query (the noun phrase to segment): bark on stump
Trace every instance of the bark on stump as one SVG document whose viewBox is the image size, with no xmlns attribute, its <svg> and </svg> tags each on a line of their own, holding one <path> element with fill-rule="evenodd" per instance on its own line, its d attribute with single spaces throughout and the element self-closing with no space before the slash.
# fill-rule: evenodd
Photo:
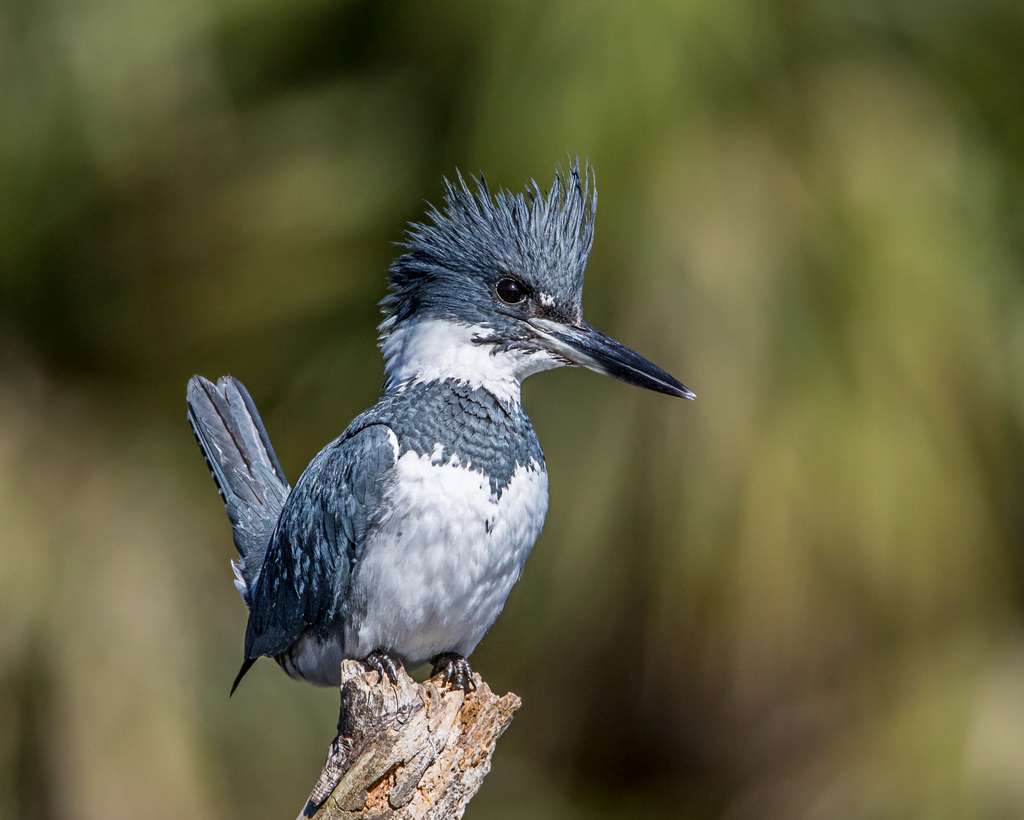
<svg viewBox="0 0 1024 820">
<path fill-rule="evenodd" d="M 342 662 L 341 710 L 338 731 L 324 768 L 300 819 L 328 820 L 372 818 L 411 820 L 460 818 L 487 774 L 497 739 L 508 726 L 521 700 L 513 693 L 498 698 L 479 675 L 475 675 L 476 692 L 442 691 L 433 680 L 418 685 L 402 669 L 395 685 L 354 661 Z"/>
</svg>

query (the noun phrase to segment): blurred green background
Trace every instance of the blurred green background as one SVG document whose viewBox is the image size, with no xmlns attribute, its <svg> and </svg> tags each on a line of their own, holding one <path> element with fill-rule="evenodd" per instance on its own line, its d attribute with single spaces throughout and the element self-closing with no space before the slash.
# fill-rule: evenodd
<svg viewBox="0 0 1024 820">
<path fill-rule="evenodd" d="M 379 393 L 383 367 L 374 343 L 386 268 L 405 224 L 441 198 L 441 175 L 483 170 L 493 186 L 550 185 L 554 163 L 577 153 L 595 164 L 602 201 L 584 301 L 589 320 L 682 378 L 700 397 L 686 404 L 579 371 L 544 374 L 527 382 L 523 398 L 545 448 L 552 486 L 549 522 L 504 613 L 472 659 L 493 687 L 525 699 L 468 818 L 608 818 L 853 819 L 1024 818 L 1024 5 L 1017 0 L 688 0 L 684 2 L 342 2 L 338 0 L 0 0 L 0 816 L 15 818 L 293 818 L 314 782 L 336 728 L 338 693 L 292 683 L 272 662 L 260 662 L 231 701 L 226 693 L 240 662 L 246 610 L 232 587 L 230 526 L 184 419 L 184 384 L 193 373 L 238 376 L 251 390 L 290 478 Z"/>
</svg>

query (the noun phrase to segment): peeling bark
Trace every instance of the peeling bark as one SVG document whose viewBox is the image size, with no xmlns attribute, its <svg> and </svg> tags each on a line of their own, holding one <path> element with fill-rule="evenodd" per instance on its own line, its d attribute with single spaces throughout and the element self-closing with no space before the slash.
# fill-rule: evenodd
<svg viewBox="0 0 1024 820">
<path fill-rule="evenodd" d="M 342 663 L 341 709 L 338 731 L 321 774 L 300 817 L 321 820 L 376 818 L 396 820 L 444 820 L 461 817 L 486 776 L 497 739 L 509 725 L 521 701 L 514 693 L 497 697 L 479 675 L 475 675 L 476 692 L 442 691 L 434 681 L 417 684 L 401 669 L 397 685 L 381 679 L 377 672 L 368 672 L 356 661 Z"/>
</svg>

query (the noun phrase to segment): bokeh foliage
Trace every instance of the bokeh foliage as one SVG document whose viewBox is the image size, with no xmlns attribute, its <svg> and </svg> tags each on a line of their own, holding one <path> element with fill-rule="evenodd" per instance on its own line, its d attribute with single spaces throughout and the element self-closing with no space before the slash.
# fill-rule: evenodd
<svg viewBox="0 0 1024 820">
<path fill-rule="evenodd" d="M 473 658 L 496 690 L 514 689 L 526 701 L 469 816 L 480 818 L 1010 818 L 1024 815 L 1024 5 L 1010 1 L 687 0 L 683 2 L 342 2 L 338 0 L 0 0 L 0 815 L 23 818 L 294 817 L 333 737 L 337 693 L 294 684 L 269 662 L 259 663 L 231 703 L 225 696 L 239 661 L 245 610 L 230 586 L 231 542 L 222 510 L 184 422 L 184 383 L 193 373 L 238 375 L 253 392 L 290 478 L 378 394 L 382 374 L 374 333 L 392 244 L 457 167 L 516 190 L 577 153 L 595 164 L 602 198 L 585 300 L 588 319 L 681 377 L 700 397 L 692 406 L 574 371 L 531 378 L 523 394 L 548 455 L 552 503 L 546 529 L 503 615 Z"/>
</svg>

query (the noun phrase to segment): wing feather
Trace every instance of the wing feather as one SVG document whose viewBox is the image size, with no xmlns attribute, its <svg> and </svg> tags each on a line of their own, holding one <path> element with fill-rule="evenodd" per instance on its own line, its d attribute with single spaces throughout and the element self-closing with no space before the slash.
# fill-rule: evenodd
<svg viewBox="0 0 1024 820">
<path fill-rule="evenodd" d="M 322 631 L 337 623 L 348 591 L 353 565 L 361 554 L 368 533 L 378 517 L 386 484 L 396 462 L 393 434 L 385 424 L 371 424 L 343 436 L 320 452 L 305 470 L 288 497 L 270 543 L 254 594 L 246 634 L 245 650 L 246 660 L 264 655 L 275 656 L 287 650 L 309 628 Z"/>
</svg>

